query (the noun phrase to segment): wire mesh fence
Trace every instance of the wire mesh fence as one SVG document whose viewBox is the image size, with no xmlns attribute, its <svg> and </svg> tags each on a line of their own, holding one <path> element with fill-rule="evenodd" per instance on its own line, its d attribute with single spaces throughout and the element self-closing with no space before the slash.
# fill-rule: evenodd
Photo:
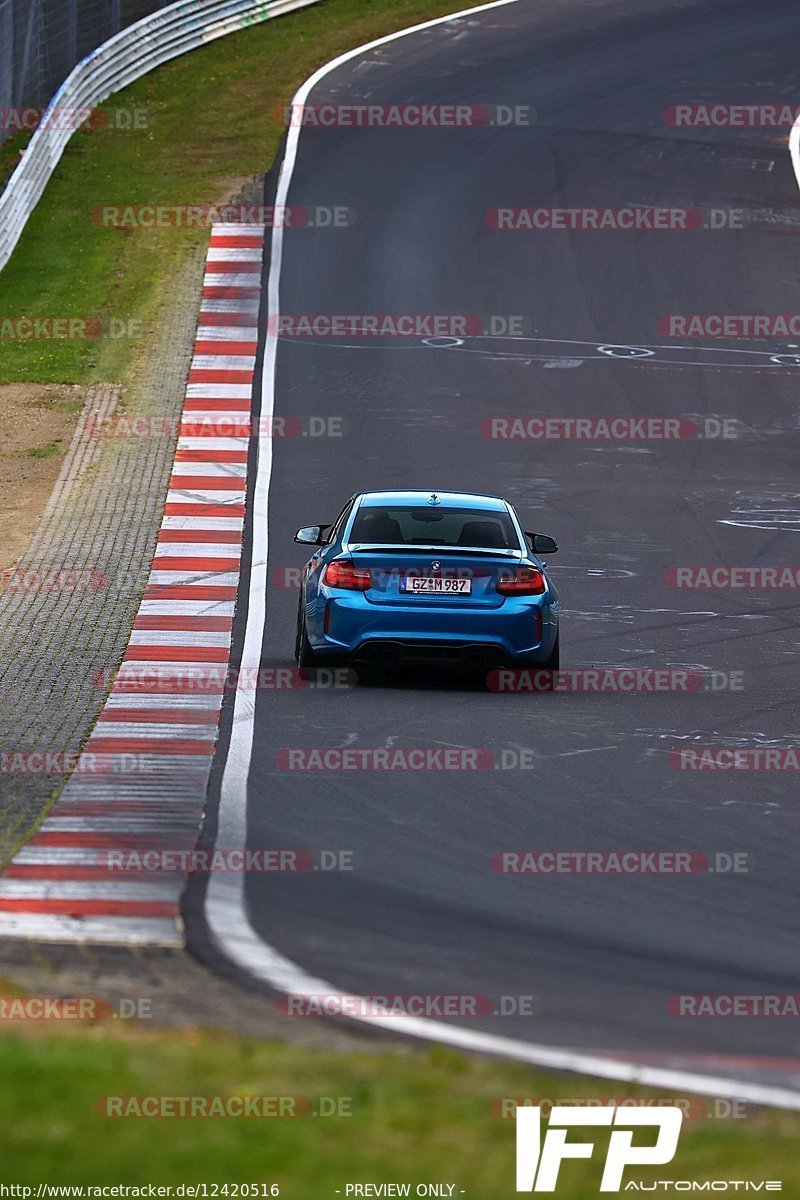
<svg viewBox="0 0 800 1200">
<path fill-rule="evenodd" d="M 172 0 L 0 0 L 0 142 L 21 128 L 28 128 L 35 119 L 35 111 L 43 108 L 75 65 L 91 51 L 114 34 L 142 18 L 166 6 Z"/>
<path fill-rule="evenodd" d="M 45 116 L 34 132 L 0 195 L 0 271 L 6 265 L 76 126 L 78 115 L 90 116 L 98 104 L 157 66 L 228 34 L 314 4 L 320 0 L 178 0 L 168 5 L 153 5 L 151 12 L 122 28 L 119 33 L 103 41 L 78 61 L 57 89 Z"/>
</svg>

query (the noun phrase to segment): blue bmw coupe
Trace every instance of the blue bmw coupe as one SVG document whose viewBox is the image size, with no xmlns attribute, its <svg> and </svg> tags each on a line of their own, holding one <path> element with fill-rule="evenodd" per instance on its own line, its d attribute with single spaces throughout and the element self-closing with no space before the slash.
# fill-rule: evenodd
<svg viewBox="0 0 800 1200">
<path fill-rule="evenodd" d="M 513 507 L 503 498 L 460 492 L 379 491 L 358 493 L 347 502 L 333 525 L 314 525 L 298 530 L 295 542 L 318 547 L 304 568 L 297 619 L 296 660 L 301 669 L 358 661 L 388 666 L 415 659 L 452 663 L 486 671 L 497 666 L 535 666 L 559 669 L 558 595 L 541 557 L 558 549 L 550 536 L 524 532 Z"/>
</svg>

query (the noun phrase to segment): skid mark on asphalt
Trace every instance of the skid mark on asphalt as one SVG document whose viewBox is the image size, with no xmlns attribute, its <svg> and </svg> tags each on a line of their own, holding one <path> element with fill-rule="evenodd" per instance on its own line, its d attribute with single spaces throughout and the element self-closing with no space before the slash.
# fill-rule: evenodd
<svg viewBox="0 0 800 1200">
<path fill-rule="evenodd" d="M 302 339 L 283 338 L 280 344 L 300 348 L 307 347 L 385 352 L 389 350 L 401 352 L 430 349 L 478 356 L 501 362 L 528 365 L 541 363 L 550 367 L 560 360 L 572 367 L 594 363 L 629 363 L 639 367 L 651 365 L 681 368 L 688 366 L 718 370 L 751 371 L 755 370 L 788 371 L 800 369 L 800 355 L 787 346 L 783 351 L 760 349 L 735 349 L 701 346 L 630 344 L 616 344 L 568 339 L 484 335 L 472 337 L 374 337 L 362 339 L 318 340 L 312 337 Z M 576 357 L 576 347 L 584 347 L 580 358 Z"/>
</svg>

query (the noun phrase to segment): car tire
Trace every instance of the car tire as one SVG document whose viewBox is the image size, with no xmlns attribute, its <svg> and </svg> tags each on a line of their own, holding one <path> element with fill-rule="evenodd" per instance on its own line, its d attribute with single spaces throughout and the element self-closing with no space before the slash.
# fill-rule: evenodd
<svg viewBox="0 0 800 1200">
<path fill-rule="evenodd" d="M 555 691 L 558 681 L 555 674 L 560 671 L 560 647 L 559 634 L 557 633 L 552 651 L 546 660 L 534 665 L 527 661 L 517 659 L 512 661 L 510 665 L 522 672 L 528 673 L 536 679 L 535 692 L 548 692 Z"/>
<path fill-rule="evenodd" d="M 300 670 L 313 670 L 317 664 L 317 658 L 309 641 L 306 624 L 304 604 L 302 597 L 298 609 L 295 651 L 295 658 L 297 666 Z"/>
<path fill-rule="evenodd" d="M 560 671 L 560 641 L 559 632 L 557 632 L 552 652 L 549 657 L 543 665 L 544 669 L 556 671 Z"/>
</svg>

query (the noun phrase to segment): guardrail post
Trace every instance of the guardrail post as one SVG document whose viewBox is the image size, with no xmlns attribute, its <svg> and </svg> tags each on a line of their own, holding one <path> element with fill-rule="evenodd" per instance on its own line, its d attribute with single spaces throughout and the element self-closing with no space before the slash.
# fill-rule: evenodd
<svg viewBox="0 0 800 1200">
<path fill-rule="evenodd" d="M 77 44 L 77 0 L 69 0 L 67 18 L 67 27 L 66 42 L 68 61 L 70 68 L 76 63 L 78 57 Z"/>
<path fill-rule="evenodd" d="M 13 101 L 14 93 L 13 83 L 14 79 L 14 24 L 12 8 L 12 0 L 0 0 L 0 108 L 10 107 Z M 0 128 L 0 141 L 5 131 Z"/>
</svg>

